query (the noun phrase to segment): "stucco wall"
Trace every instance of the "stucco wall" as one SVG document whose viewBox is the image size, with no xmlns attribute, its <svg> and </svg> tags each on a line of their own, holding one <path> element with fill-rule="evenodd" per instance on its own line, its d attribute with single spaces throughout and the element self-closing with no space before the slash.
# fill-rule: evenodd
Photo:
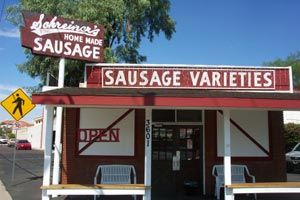
<svg viewBox="0 0 300 200">
<path fill-rule="evenodd" d="M 269 150 L 269 138 L 268 115 L 268 111 L 238 110 L 230 110 L 230 117 L 232 121 L 230 125 L 231 133 L 231 150 L 232 156 L 236 156 L 253 157 L 251 156 L 260 157 L 267 157 L 268 155 L 264 152 L 244 134 L 243 135 L 243 131 L 251 137 L 258 143 L 266 150 Z M 224 146 L 223 121 L 221 112 L 217 112 L 217 125 L 218 143 L 217 141 L 218 156 L 224 155 Z"/>
</svg>

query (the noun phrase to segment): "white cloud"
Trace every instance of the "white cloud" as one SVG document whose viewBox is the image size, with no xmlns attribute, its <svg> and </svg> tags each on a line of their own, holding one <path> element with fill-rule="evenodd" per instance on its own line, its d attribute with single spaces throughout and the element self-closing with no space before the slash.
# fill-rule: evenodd
<svg viewBox="0 0 300 200">
<path fill-rule="evenodd" d="M 19 88 L 21 87 L 10 85 L 1 85 L 0 83 L 0 101 L 1 101 L 5 99 L 13 92 Z"/>
<path fill-rule="evenodd" d="M 17 28 L 13 29 L 0 29 L 0 38 L 1 36 L 3 37 L 18 38 L 20 38 L 20 33 L 19 29 L 15 29 Z"/>
<path fill-rule="evenodd" d="M 3 93 L 0 93 L 0 101 L 4 100 L 8 95 Z"/>
<path fill-rule="evenodd" d="M 12 92 L 21 87 L 18 86 L 10 85 L 4 85 L 0 84 L 0 91 L 5 91 Z"/>
<path fill-rule="evenodd" d="M 2 101 L 7 98 L 10 94 L 10 93 L 1 92 L 0 95 L 0 101 Z"/>
</svg>

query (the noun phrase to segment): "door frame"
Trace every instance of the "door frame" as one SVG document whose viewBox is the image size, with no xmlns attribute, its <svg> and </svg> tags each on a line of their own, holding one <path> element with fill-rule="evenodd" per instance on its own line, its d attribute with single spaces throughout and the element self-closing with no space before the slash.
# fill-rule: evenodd
<svg viewBox="0 0 300 200">
<path fill-rule="evenodd" d="M 152 126 L 157 125 L 172 125 L 176 126 L 185 125 L 198 126 L 202 126 L 202 178 L 203 176 L 202 184 L 203 188 L 202 186 L 203 195 L 206 195 L 206 189 L 205 185 L 206 181 L 206 172 L 205 168 L 206 164 L 205 160 L 205 109 L 201 109 L 189 108 L 191 110 L 201 110 L 202 116 L 202 122 L 153 122 L 151 118 L 152 124 Z M 161 109 L 171 109 L 173 108 L 158 108 Z M 153 149 L 151 149 L 151 154 L 153 153 Z M 153 159 L 151 155 L 151 163 Z M 152 166 L 151 168 L 151 172 L 153 170 Z M 154 108 L 152 108 L 151 111 L 151 113 Z M 173 109 L 175 110 L 181 110 L 179 109 Z M 151 131 L 151 136 L 152 134 L 152 129 Z M 183 108 L 181 109 L 185 109 L 187 108 Z M 152 172 L 151 173 L 152 175 Z"/>
</svg>

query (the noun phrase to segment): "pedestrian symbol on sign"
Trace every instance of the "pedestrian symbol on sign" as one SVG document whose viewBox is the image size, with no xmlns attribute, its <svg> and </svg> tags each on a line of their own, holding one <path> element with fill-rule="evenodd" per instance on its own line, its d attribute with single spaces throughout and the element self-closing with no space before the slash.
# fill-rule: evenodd
<svg viewBox="0 0 300 200">
<path fill-rule="evenodd" d="M 18 121 L 22 118 L 28 113 L 35 107 L 35 104 L 32 103 L 31 100 L 22 89 L 18 89 L 9 96 L 4 100 L 1 103 L 1 104 L 12 117 L 17 121 Z"/>
<path fill-rule="evenodd" d="M 14 115 L 17 110 L 18 109 L 21 116 L 23 117 L 22 106 L 23 106 L 25 102 L 23 98 L 22 100 L 21 96 L 20 98 L 18 93 L 16 94 L 17 98 L 15 101 L 12 102 L 16 104 L 16 105 L 13 111 L 13 113 Z"/>
</svg>

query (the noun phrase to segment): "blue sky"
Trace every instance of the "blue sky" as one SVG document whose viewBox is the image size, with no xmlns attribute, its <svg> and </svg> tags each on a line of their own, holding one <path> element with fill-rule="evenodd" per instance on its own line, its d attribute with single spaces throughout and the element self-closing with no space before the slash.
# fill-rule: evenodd
<svg viewBox="0 0 300 200">
<path fill-rule="evenodd" d="M 300 1 L 296 0 L 228 0 L 224 1 L 220 0 L 188 0 L 190 1 L 171 0 L 171 14 L 176 22 L 176 32 L 170 41 L 166 40 L 162 34 L 154 39 L 153 44 L 144 39 L 140 51 L 148 57 L 147 63 L 191 64 L 234 65 L 240 65 L 255 66 L 260 65 L 264 62 L 287 57 L 289 54 L 300 50 Z M 25 74 L 19 73 L 16 68 L 16 64 L 24 62 L 26 59 L 23 53 L 17 28 L 9 24 L 5 19 L 5 12 L 0 20 L 0 101 L 7 96 L 14 90 L 20 87 L 36 85 L 39 80 L 32 79 Z M 29 120 L 37 116 L 41 115 L 41 109 L 37 108 L 24 119 Z M 1 106 L 0 111 L 0 121 L 11 118 Z M 6 6 L 17 1 L 11 0 L 5 0 Z M 0 13 L 3 4 L 4 0 L 0 0 Z"/>
</svg>

